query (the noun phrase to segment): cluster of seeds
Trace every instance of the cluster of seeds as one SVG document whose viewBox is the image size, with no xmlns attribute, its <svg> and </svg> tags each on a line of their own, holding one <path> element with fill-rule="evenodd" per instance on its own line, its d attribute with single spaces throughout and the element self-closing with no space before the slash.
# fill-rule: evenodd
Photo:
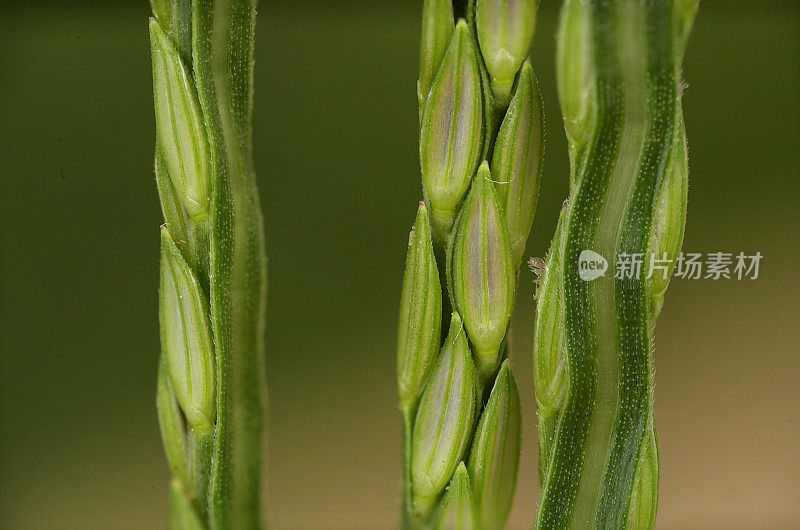
<svg viewBox="0 0 800 530">
<path fill-rule="evenodd" d="M 537 3 L 532 0 L 476 0 L 456 14 L 450 0 L 425 0 L 424 5 L 418 97 L 420 120 L 420 161 L 424 193 L 411 234 L 403 284 L 398 335 L 398 390 L 405 428 L 404 451 L 404 520 L 406 527 L 433 526 L 443 528 L 499 528 L 504 525 L 513 502 L 520 448 L 520 409 L 518 393 L 508 356 L 508 335 L 516 288 L 517 274 L 533 221 L 542 169 L 543 127 L 541 100 L 529 57 L 534 32 Z"/>
</svg>

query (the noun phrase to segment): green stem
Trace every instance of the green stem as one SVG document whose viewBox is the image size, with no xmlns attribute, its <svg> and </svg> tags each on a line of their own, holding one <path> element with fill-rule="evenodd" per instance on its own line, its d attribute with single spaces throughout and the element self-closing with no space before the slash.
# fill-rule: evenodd
<svg viewBox="0 0 800 530">
<path fill-rule="evenodd" d="M 413 498 L 411 470 L 411 447 L 413 427 L 413 406 L 405 405 L 401 408 L 403 419 L 402 456 L 403 478 L 403 527 L 409 529 L 416 527 L 416 520 L 413 514 Z"/>
<path fill-rule="evenodd" d="M 262 522 L 260 506 L 261 486 L 260 477 L 265 403 L 264 338 L 266 275 L 263 223 L 252 161 L 251 128 L 253 33 L 255 18 L 255 1 L 217 0 L 198 0 L 194 3 L 193 30 L 193 66 L 212 153 L 212 183 L 210 257 L 210 302 L 215 343 L 217 387 L 217 417 L 209 511 L 211 528 L 258 528 Z"/>
<path fill-rule="evenodd" d="M 617 256 L 648 254 L 657 198 L 679 127 L 678 79 L 672 34 L 672 3 L 666 0 L 647 2 L 619 0 L 611 2 L 592 1 L 586 6 L 594 85 L 597 91 L 597 120 L 583 160 L 573 160 L 574 188 L 569 212 L 564 260 L 565 333 L 569 379 L 567 399 L 556 428 L 551 456 L 546 470 L 537 528 L 625 528 L 635 479 L 651 416 L 650 328 L 646 271 L 630 278 L 616 278 L 614 272 Z M 579 274 L 579 255 L 589 249 L 605 257 L 610 266 L 607 274 L 593 281 L 584 281 Z"/>
<path fill-rule="evenodd" d="M 197 511 L 203 521 L 208 519 L 208 497 L 212 471 L 212 459 L 214 443 L 213 430 L 203 431 L 193 430 L 188 433 L 187 440 L 187 451 L 191 468 L 190 472 L 195 496 L 194 501 Z"/>
<path fill-rule="evenodd" d="M 169 526 L 171 530 L 202 530 L 205 528 L 180 480 L 174 477 L 170 485 L 170 517 Z"/>
</svg>

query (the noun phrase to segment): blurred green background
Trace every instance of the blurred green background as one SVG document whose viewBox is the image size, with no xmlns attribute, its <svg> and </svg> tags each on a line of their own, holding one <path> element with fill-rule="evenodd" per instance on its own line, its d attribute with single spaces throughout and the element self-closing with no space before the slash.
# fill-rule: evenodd
<svg viewBox="0 0 800 530">
<path fill-rule="evenodd" d="M 159 210 L 152 172 L 154 126 L 147 28 L 148 3 L 140 2 L 3 2 L 0 8 L 0 107 L 1 231 L 0 528 L 140 528 L 165 526 L 168 472 L 160 444 L 154 406 L 156 359 L 159 351 L 156 312 Z M 407 238 L 420 194 L 415 88 L 421 1 L 263 2 L 260 7 L 256 49 L 255 154 L 267 227 L 269 268 L 268 376 L 270 389 L 269 478 L 265 494 L 273 528 L 390 528 L 396 524 L 400 481 L 400 418 L 395 406 L 394 349 L 397 306 Z M 798 182 L 800 178 L 800 5 L 796 2 L 703 1 L 685 62 L 685 112 L 690 144 L 691 185 L 685 251 L 762 252 L 761 276 L 755 281 L 674 280 L 656 331 L 656 409 L 663 465 L 658 528 L 800 528 L 800 319 Z M 553 60 L 557 2 L 542 2 L 533 58 L 544 96 L 548 123 L 545 177 L 528 255 L 542 256 L 550 241 L 559 207 L 567 192 L 567 156 L 555 92 Z M 535 409 L 531 384 L 532 273 L 521 273 L 512 356 L 524 406 L 523 453 L 512 528 L 530 527 L 537 501 Z"/>
</svg>

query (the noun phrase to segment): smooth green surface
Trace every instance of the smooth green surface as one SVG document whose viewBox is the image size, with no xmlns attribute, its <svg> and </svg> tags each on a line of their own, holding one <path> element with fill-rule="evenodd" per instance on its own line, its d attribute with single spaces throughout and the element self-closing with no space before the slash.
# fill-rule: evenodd
<svg viewBox="0 0 800 530">
<path fill-rule="evenodd" d="M 448 334 L 444 342 L 435 367 L 426 386 L 416 412 L 411 443 L 411 470 L 413 501 L 411 517 L 419 520 L 423 527 L 456 469 L 468 450 L 474 426 L 478 417 L 480 389 L 480 383 L 462 322 L 457 313 L 453 313 Z"/>
<path fill-rule="evenodd" d="M 397 368 L 399 405 L 405 415 L 410 414 L 415 408 L 439 353 L 441 337 L 442 290 L 438 276 L 438 270 L 433 245 L 429 220 L 426 207 L 421 202 L 418 208 L 417 217 L 410 233 L 398 319 Z"/>
<path fill-rule="evenodd" d="M 516 486 L 519 457 L 521 416 L 518 390 L 511 369 L 510 363 L 507 359 L 502 364 L 475 430 L 468 462 L 468 468 L 473 487 L 476 507 L 480 517 L 482 528 L 503 528 L 511 508 Z"/>
<path fill-rule="evenodd" d="M 0 63 L 0 170 L 5 187 L 0 195 L 0 404 L 0 527 L 132 528 L 167 526 L 169 475 L 153 409 L 158 349 L 157 295 L 159 205 L 153 182 L 153 119 L 146 2 L 78 4 L 64 1 L 43 5 L 1 2 Z M 397 314 L 408 233 L 421 192 L 417 158 L 417 73 L 420 5 L 414 1 L 391 3 L 283 3 L 261 0 L 256 49 L 254 152 L 267 226 L 270 261 L 268 324 L 270 404 L 268 507 L 273 528 L 315 527 L 321 520 L 340 527 L 396 528 L 401 474 L 399 463 L 401 428 L 396 409 L 395 359 Z M 799 39 L 800 10 L 793 1 L 751 3 L 705 1 L 693 30 L 684 68 L 690 83 L 685 102 L 691 162 L 689 216 L 684 249 L 696 252 L 760 250 L 765 256 L 757 282 L 673 280 L 656 332 L 657 408 L 662 473 L 658 528 L 787 528 L 800 522 L 798 390 L 798 298 L 800 158 Z M 542 190 L 527 255 L 544 256 L 568 185 L 568 159 L 556 95 L 554 62 L 555 2 L 542 2 L 538 17 L 534 61 L 548 119 Z M 530 364 L 533 275 L 521 271 L 512 358 L 522 405 L 522 456 L 511 528 L 529 528 L 538 498 L 537 445 Z"/>
<path fill-rule="evenodd" d="M 478 527 L 479 521 L 474 502 L 474 497 L 470 483 L 470 478 L 462 461 L 455 471 L 443 497 L 438 511 L 434 517 L 435 521 L 432 527 L 438 530 L 471 530 Z"/>
<path fill-rule="evenodd" d="M 451 299 L 464 320 L 464 326 L 469 338 L 478 371 L 484 385 L 490 384 L 499 367 L 503 352 L 501 348 L 512 313 L 515 288 L 515 274 L 507 232 L 487 163 L 483 162 L 475 177 L 469 193 L 462 206 L 448 253 L 447 279 L 451 284 Z"/>
</svg>

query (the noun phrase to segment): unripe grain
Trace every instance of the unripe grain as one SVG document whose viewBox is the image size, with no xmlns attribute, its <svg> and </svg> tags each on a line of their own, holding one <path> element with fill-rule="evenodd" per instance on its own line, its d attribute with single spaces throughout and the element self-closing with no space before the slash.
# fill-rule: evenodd
<svg viewBox="0 0 800 530">
<path fill-rule="evenodd" d="M 492 376 L 500 363 L 500 347 L 510 320 L 514 299 L 515 280 L 511 254 L 505 224 L 495 194 L 488 165 L 483 163 L 460 214 L 449 257 L 453 296 L 457 307 L 462 316 L 469 337 L 475 347 L 476 361 L 481 377 L 485 380 Z"/>
<path fill-rule="evenodd" d="M 464 329 L 458 314 L 454 313 L 451 320 L 450 330 L 431 378 L 424 391 L 413 428 L 411 469 L 413 481 L 414 509 L 423 517 L 428 517 L 437 499 L 448 483 L 458 464 L 464 457 L 476 419 L 479 399 L 477 376 Z"/>
<path fill-rule="evenodd" d="M 437 513 L 435 526 L 435 530 L 472 530 L 480 527 L 469 476 L 463 462 L 457 468 L 444 495 Z"/>
<path fill-rule="evenodd" d="M 213 348 L 208 317 L 208 304 L 196 279 L 165 227 L 161 229 L 161 268 L 160 313 L 162 345 L 166 367 L 174 393 L 191 427 L 205 433 L 212 428 L 215 412 L 214 393 Z"/>
<path fill-rule="evenodd" d="M 210 196 L 209 156 L 203 119 L 194 84 L 176 48 L 154 18 L 150 20 L 150 30 L 153 73 L 153 83 L 157 136 L 157 141 L 172 183 L 186 211 L 195 222 L 203 222 L 208 216 Z"/>
<path fill-rule="evenodd" d="M 416 405 L 439 352 L 441 327 L 442 295 L 426 207 L 421 202 L 410 237 L 402 290 L 398 330 L 397 367 L 399 401 L 402 408 L 409 408 Z"/>
<path fill-rule="evenodd" d="M 420 45 L 420 70 L 418 84 L 418 103 L 421 116 L 434 78 L 440 66 L 441 62 L 450 42 L 454 29 L 452 0 L 423 0 L 422 33 Z"/>
<path fill-rule="evenodd" d="M 482 528 L 502 528 L 507 520 L 513 500 L 516 483 L 520 450 L 520 434 L 521 418 L 518 392 L 509 361 L 505 360 L 501 366 L 487 403 L 481 415 L 471 447 L 468 468 L 479 513 Z"/>
<path fill-rule="evenodd" d="M 446 54 L 432 86 L 424 109 L 420 141 L 420 158 L 424 191 L 430 208 L 434 239 L 443 242 L 448 235 L 459 205 L 468 189 L 478 163 L 483 143 L 483 106 L 480 73 L 476 54 L 467 24 L 462 20 L 457 25 Z"/>
<path fill-rule="evenodd" d="M 508 231 L 515 268 L 520 264 L 534 219 L 543 165 L 544 127 L 541 97 L 530 61 L 526 61 L 521 69 L 513 97 L 499 131 L 492 158 L 491 173 L 496 186 L 498 201 L 503 211 Z"/>
<path fill-rule="evenodd" d="M 477 34 L 485 64 L 490 77 L 493 94 L 501 106 L 506 106 L 510 98 L 511 90 L 516 75 L 522 63 L 528 56 L 535 31 L 537 0 L 477 0 L 475 7 L 475 19 Z"/>
</svg>

